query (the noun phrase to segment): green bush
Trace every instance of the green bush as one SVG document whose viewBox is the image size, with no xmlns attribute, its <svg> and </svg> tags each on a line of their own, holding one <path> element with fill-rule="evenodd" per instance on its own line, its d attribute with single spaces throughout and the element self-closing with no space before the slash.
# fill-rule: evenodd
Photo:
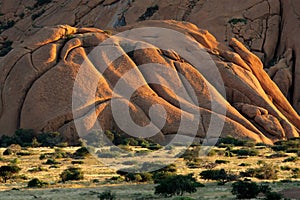
<svg viewBox="0 0 300 200">
<path fill-rule="evenodd" d="M 247 172 L 242 172 L 239 174 L 243 177 L 255 177 L 259 179 L 273 179 L 273 180 L 277 179 L 277 175 L 278 171 L 277 171 L 276 167 L 275 167 L 271 164 L 269 164 L 263 163 L 260 167 L 256 168 L 250 168 L 245 171 Z"/>
<path fill-rule="evenodd" d="M 171 176 L 165 179 L 160 180 L 158 185 L 155 188 L 155 194 L 163 195 L 163 196 L 167 197 L 171 197 L 174 195 L 178 195 L 182 196 L 185 192 L 191 193 L 195 193 L 197 190 L 196 188 L 198 184 L 197 185 L 197 181 L 193 177 L 190 173 L 190 175 L 177 175 Z"/>
<path fill-rule="evenodd" d="M 227 137 L 223 138 L 221 138 L 219 139 L 216 145 L 219 147 L 225 145 L 240 146 L 244 146 L 247 142 L 248 141 L 244 141 L 234 138 L 230 136 Z"/>
<path fill-rule="evenodd" d="M 13 155 L 13 151 L 11 149 L 7 148 L 3 153 L 3 155 L 8 156 L 9 155 Z"/>
<path fill-rule="evenodd" d="M 59 162 L 54 159 L 48 159 L 44 164 L 48 165 L 52 165 L 61 164 Z"/>
<path fill-rule="evenodd" d="M 46 182 L 44 182 L 38 179 L 39 178 L 35 178 L 31 180 L 28 182 L 28 183 L 27 187 L 32 188 L 40 188 L 45 186 L 49 184 Z"/>
<path fill-rule="evenodd" d="M 76 164 L 81 165 L 79 164 L 84 164 L 84 161 L 80 161 L 82 160 L 78 161 L 74 160 L 76 161 L 71 161 L 71 164 L 76 165 Z"/>
<path fill-rule="evenodd" d="M 230 151 L 238 156 L 257 156 L 259 155 L 259 151 L 255 149 L 238 149 L 236 150 L 235 150 Z"/>
<path fill-rule="evenodd" d="M 218 164 L 227 164 L 231 162 L 227 160 L 226 160 L 216 160 L 215 163 Z"/>
<path fill-rule="evenodd" d="M 12 178 L 13 175 L 19 173 L 19 172 L 21 169 L 21 168 L 15 165 L 9 165 L 5 166 L 1 166 L 0 169 L 0 176 L 3 180 L 6 183 L 8 179 Z"/>
<path fill-rule="evenodd" d="M 103 192 L 99 194 L 98 193 L 98 198 L 101 200 L 115 200 L 116 198 L 116 194 L 111 192 L 110 190 L 107 190 Z"/>
<path fill-rule="evenodd" d="M 247 19 L 243 18 L 234 18 L 230 20 L 229 19 L 228 23 L 235 25 L 239 23 L 247 24 Z"/>
<path fill-rule="evenodd" d="M 74 157 L 78 157 L 82 158 L 87 156 L 91 154 L 90 153 L 89 151 L 86 147 L 82 147 L 78 149 L 77 149 L 75 153 L 73 155 Z"/>
<path fill-rule="evenodd" d="M 206 170 L 201 172 L 200 175 L 202 179 L 209 180 L 214 180 L 219 182 L 219 184 L 223 185 L 227 183 L 228 182 L 234 181 L 238 179 L 238 176 L 234 174 L 226 172 L 224 169 L 216 170 Z"/>
<path fill-rule="evenodd" d="M 299 168 L 296 168 L 292 169 L 292 178 L 300 178 L 300 169 Z"/>
<path fill-rule="evenodd" d="M 290 157 L 286 159 L 282 162 L 294 162 L 300 159 L 297 157 Z"/>
<path fill-rule="evenodd" d="M 64 182 L 71 180 L 80 180 L 84 179 L 84 175 L 80 168 L 69 167 L 69 168 L 65 170 L 60 174 L 60 177 L 63 183 Z"/>
<path fill-rule="evenodd" d="M 239 181 L 232 184 L 232 189 L 231 193 L 237 197 L 239 199 L 247 199 L 256 198 L 257 196 L 260 192 L 261 191 L 259 186 L 254 182 L 246 181 Z"/>
<path fill-rule="evenodd" d="M 63 136 L 58 132 L 42 132 L 44 133 L 40 133 L 37 137 L 38 142 L 41 143 L 41 146 L 46 147 L 52 147 L 56 146 L 56 145 L 64 142 Z"/>
</svg>

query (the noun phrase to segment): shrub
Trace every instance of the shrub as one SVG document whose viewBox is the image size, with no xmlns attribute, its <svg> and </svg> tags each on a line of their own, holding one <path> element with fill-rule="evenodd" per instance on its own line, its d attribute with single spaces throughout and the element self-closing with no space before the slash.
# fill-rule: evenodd
<svg viewBox="0 0 300 200">
<path fill-rule="evenodd" d="M 12 178 L 13 175 L 19 173 L 19 172 L 21 169 L 21 168 L 15 165 L 8 165 L 6 166 L 1 166 L 0 169 L 0 177 L 2 177 L 3 181 L 6 183 L 8 179 Z"/>
<path fill-rule="evenodd" d="M 298 157 L 290 157 L 286 159 L 282 162 L 294 162 L 298 160 Z"/>
<path fill-rule="evenodd" d="M 237 175 L 230 173 L 227 172 L 223 169 L 219 169 L 221 170 L 206 170 L 201 172 L 200 175 L 202 179 L 209 180 L 215 180 L 219 182 L 219 184 L 223 185 L 229 182 L 237 180 Z"/>
<path fill-rule="evenodd" d="M 174 195 L 178 195 L 182 196 L 185 192 L 192 193 L 193 193 L 197 191 L 196 186 L 197 188 L 197 183 L 195 179 L 191 174 L 189 175 L 177 175 L 171 176 L 165 179 L 159 181 L 159 186 L 158 184 L 155 188 L 155 194 L 163 195 L 166 197 L 170 197 Z"/>
<path fill-rule="evenodd" d="M 84 164 L 84 161 L 71 161 L 71 164 L 75 165 L 77 164 L 81 165 L 79 164 Z"/>
<path fill-rule="evenodd" d="M 296 168 L 292 169 L 292 178 L 300 178 L 300 169 L 299 168 Z"/>
<path fill-rule="evenodd" d="M 231 150 L 233 151 L 230 151 L 238 156 L 258 156 L 259 154 L 258 150 L 254 149 L 239 149 L 237 150 Z"/>
<path fill-rule="evenodd" d="M 60 164 L 60 163 L 53 159 L 49 159 L 43 164 L 49 165 L 53 165 Z"/>
<path fill-rule="evenodd" d="M 65 141 L 63 141 L 63 136 L 58 132 L 42 132 L 44 133 L 40 133 L 37 137 L 38 142 L 41 143 L 41 146 L 48 147 L 52 147 L 56 146 L 56 145 L 61 143 Z"/>
<path fill-rule="evenodd" d="M 242 163 L 238 166 L 246 167 L 247 166 L 251 166 L 251 164 L 247 163 Z"/>
<path fill-rule="evenodd" d="M 76 157 L 82 157 L 80 158 L 88 156 L 90 154 L 88 149 L 86 147 L 82 147 L 78 149 L 77 149 L 75 153 L 72 155 Z"/>
<path fill-rule="evenodd" d="M 269 192 L 264 196 L 266 196 L 265 200 L 281 200 L 283 197 L 283 195 L 279 193 L 275 192 Z"/>
<path fill-rule="evenodd" d="M 228 23 L 235 25 L 239 23 L 247 24 L 247 19 L 243 18 L 234 18 L 230 20 L 229 19 Z"/>
<path fill-rule="evenodd" d="M 48 185 L 48 183 L 42 181 L 37 178 L 33 178 L 35 179 L 30 180 L 28 183 L 27 187 L 32 188 L 40 188 L 46 185 Z"/>
<path fill-rule="evenodd" d="M 198 158 L 199 156 L 200 147 L 194 147 L 190 149 L 187 149 L 180 157 L 184 159 L 184 160 L 188 160 L 191 161 Z"/>
<path fill-rule="evenodd" d="M 71 180 L 82 180 L 84 177 L 84 175 L 80 168 L 77 168 L 71 167 L 63 171 L 60 175 L 60 177 L 62 181 L 63 182 Z"/>
<path fill-rule="evenodd" d="M 230 163 L 230 161 L 224 160 L 216 160 L 215 163 L 218 164 L 226 164 Z"/>
<path fill-rule="evenodd" d="M 260 188 L 256 183 L 248 181 L 239 181 L 232 184 L 232 189 L 231 193 L 237 197 L 239 199 L 247 199 L 256 198 L 257 196 L 260 192 Z"/>
<path fill-rule="evenodd" d="M 40 166 L 37 167 L 33 168 L 28 170 L 28 172 L 35 172 L 48 171 Z"/>
<path fill-rule="evenodd" d="M 3 155 L 13 155 L 13 151 L 11 149 L 7 148 L 3 153 Z"/>
<path fill-rule="evenodd" d="M 98 198 L 101 200 L 115 200 L 116 198 L 116 194 L 111 192 L 110 190 L 107 190 L 103 192 L 99 194 L 98 193 Z"/>
<path fill-rule="evenodd" d="M 244 177 L 255 177 L 259 179 L 277 179 L 277 173 L 276 166 L 275 168 L 272 164 L 268 164 L 264 163 L 258 168 L 250 168 L 245 171 L 247 172 L 241 172 L 240 175 Z"/>
<path fill-rule="evenodd" d="M 16 154 L 22 150 L 20 149 L 22 149 L 20 145 L 16 144 L 11 144 L 3 153 L 3 155 L 11 155 Z"/>
<path fill-rule="evenodd" d="M 217 146 L 219 146 L 219 147 L 225 144 L 225 145 L 240 146 L 244 146 L 246 143 L 246 141 L 244 141 L 234 138 L 230 136 L 227 137 L 218 139 Z"/>
</svg>

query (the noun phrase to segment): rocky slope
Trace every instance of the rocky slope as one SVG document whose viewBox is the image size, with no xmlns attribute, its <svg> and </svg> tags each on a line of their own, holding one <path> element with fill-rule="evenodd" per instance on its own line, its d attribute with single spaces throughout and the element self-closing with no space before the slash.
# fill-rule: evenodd
<svg viewBox="0 0 300 200">
<path fill-rule="evenodd" d="M 58 131 L 64 134 L 69 141 L 73 141 L 77 138 L 76 131 L 88 132 L 100 125 L 103 130 L 119 129 L 132 131 L 136 127 L 141 135 L 148 125 L 149 133 L 156 132 L 155 138 L 163 141 L 166 137 L 178 132 L 183 135 L 213 139 L 218 136 L 218 128 L 222 129 L 221 136 L 229 135 L 251 139 L 260 142 L 271 143 L 276 140 L 299 136 L 300 118 L 276 85 L 264 70 L 262 62 L 241 43 L 235 39 L 229 41 L 231 48 L 221 44 L 208 32 L 188 23 L 172 21 L 145 21 L 123 28 L 122 31 L 129 30 L 135 30 L 142 27 L 156 27 L 159 31 L 138 31 L 139 38 L 160 38 L 164 30 L 173 31 L 183 34 L 183 39 L 178 38 L 167 41 L 163 40 L 156 43 L 177 44 L 173 49 L 163 49 L 141 40 L 130 38 L 133 32 L 128 33 L 129 39 L 125 37 L 112 37 L 105 31 L 93 28 L 77 28 L 65 25 L 40 29 L 35 35 L 27 38 L 11 52 L 2 59 L 0 64 L 1 74 L 0 80 L 1 102 L 0 133 L 13 133 L 16 128 L 32 128 L 38 131 Z M 183 57 L 180 53 L 182 48 L 192 52 L 192 44 L 203 48 L 208 52 L 207 57 Z M 100 42 L 105 49 L 92 51 Z M 110 37 L 114 44 L 110 46 L 103 42 Z M 163 67 L 157 72 L 153 62 Z M 78 74 L 83 74 L 83 80 L 78 80 Z M 123 87 L 116 89 L 120 80 Z M 114 112 L 117 108 L 118 119 L 114 116 Z M 217 79 L 216 72 L 220 73 L 221 79 Z M 126 97 L 127 92 L 132 90 L 130 97 Z M 81 73 L 83 60 L 85 72 Z M 153 109 L 153 105 L 159 105 L 158 109 Z M 192 58 L 196 58 L 196 62 L 191 62 Z M 215 64 L 217 71 L 212 71 Z M 219 128 L 220 121 L 225 121 Z M 136 125 L 130 126 L 131 121 Z M 78 123 L 76 127 L 74 121 Z"/>
</svg>

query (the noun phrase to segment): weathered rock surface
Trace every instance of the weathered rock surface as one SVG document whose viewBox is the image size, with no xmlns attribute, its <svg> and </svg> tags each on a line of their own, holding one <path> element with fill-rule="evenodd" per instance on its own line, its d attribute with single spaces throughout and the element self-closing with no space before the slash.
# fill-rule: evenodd
<svg viewBox="0 0 300 200">
<path fill-rule="evenodd" d="M 122 31 L 142 27 L 154 27 L 170 29 L 185 34 L 184 41 L 189 41 L 205 48 L 216 65 L 223 80 L 219 80 L 209 73 L 210 69 L 204 59 L 199 62 L 200 68 L 182 57 L 178 51 L 173 49 L 164 49 L 136 40 L 112 37 L 105 31 L 93 28 L 79 28 L 63 25 L 41 29 L 34 35 L 26 38 L 7 55 L 1 59 L 0 68 L 1 72 L 0 81 L 0 133 L 11 134 L 18 128 L 32 128 L 38 131 L 61 131 L 69 141 L 75 141 L 78 132 L 90 132 L 98 121 L 103 130 L 114 129 L 126 129 L 130 120 L 142 128 L 150 124 L 160 140 L 164 140 L 164 136 L 178 133 L 189 136 L 196 132 L 196 137 L 214 139 L 214 136 L 206 136 L 212 117 L 218 120 L 224 120 L 223 136 L 229 135 L 251 139 L 260 142 L 271 143 L 276 140 L 299 136 L 300 122 L 299 116 L 279 89 L 264 70 L 261 60 L 253 54 L 241 43 L 236 38 L 229 41 L 231 48 L 218 42 L 209 32 L 202 30 L 191 23 L 171 21 L 146 21 L 117 30 Z M 90 60 L 84 74 L 88 81 L 77 83 L 81 93 L 76 93 L 75 98 L 83 104 L 74 105 L 74 83 L 84 60 Z M 127 100 L 123 89 L 115 95 L 114 90 L 118 81 L 131 70 L 135 70 L 123 84 L 127 90 L 133 89 L 134 94 Z M 114 44 L 110 50 L 96 52 L 96 59 L 88 55 L 97 45 L 109 38 L 113 38 Z M 130 113 L 130 119 L 124 117 L 117 123 L 112 111 L 116 103 L 120 106 L 125 106 Z M 174 75 L 168 71 L 156 71 L 150 67 L 143 68 L 139 67 L 150 63 L 157 63 L 172 71 L 178 72 Z M 212 100 L 221 108 L 226 109 L 224 114 L 218 109 L 212 109 Z M 187 49 L 192 48 L 185 43 L 179 41 L 179 49 Z M 124 107 L 120 107 L 118 115 L 127 117 Z M 96 94 L 90 95 L 91 87 L 96 83 Z M 185 93 L 177 93 L 176 90 L 168 89 L 166 85 L 174 89 L 181 88 Z M 161 105 L 155 113 L 151 111 L 153 105 Z M 149 37 L 148 32 L 141 32 L 141 38 Z M 195 98 L 188 100 L 192 90 L 196 94 Z M 116 59 L 112 59 L 113 55 L 119 53 L 123 55 Z M 155 32 L 152 37 L 159 38 L 161 32 Z M 115 1 L 104 1 L 109 5 L 116 5 Z M 81 122 L 80 127 L 75 127 L 74 120 Z M 227 94 L 221 93 L 223 83 Z M 201 114 L 199 123 L 196 119 L 197 113 Z M 129 47 L 137 50 L 126 53 Z M 189 124 L 182 128 L 182 120 Z M 103 69 L 105 64 L 109 66 L 104 72 Z M 165 121 L 164 125 L 160 128 L 161 121 Z M 154 81 L 160 84 L 147 84 Z M 186 87 L 188 82 L 191 87 Z"/>
</svg>

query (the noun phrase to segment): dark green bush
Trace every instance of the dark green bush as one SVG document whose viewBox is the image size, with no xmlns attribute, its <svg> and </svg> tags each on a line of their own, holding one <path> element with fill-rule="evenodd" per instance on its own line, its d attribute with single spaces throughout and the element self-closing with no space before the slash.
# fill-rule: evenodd
<svg viewBox="0 0 300 200">
<path fill-rule="evenodd" d="M 226 160 L 216 160 L 215 163 L 218 164 L 227 164 L 231 162 L 227 160 Z"/>
<path fill-rule="evenodd" d="M 56 146 L 56 145 L 61 143 L 64 142 L 63 136 L 58 132 L 42 132 L 44 133 L 40 133 L 37 137 L 38 142 L 41 143 L 41 146 L 46 147 L 52 147 Z"/>
<path fill-rule="evenodd" d="M 236 181 L 238 178 L 238 176 L 234 174 L 226 172 L 224 169 L 216 170 L 206 170 L 201 172 L 200 175 L 202 179 L 209 180 L 214 180 L 219 182 L 219 184 L 223 185 L 227 183 L 227 182 Z"/>
<path fill-rule="evenodd" d="M 219 139 L 216 145 L 219 146 L 226 145 L 239 146 L 243 146 L 248 142 L 246 141 L 241 140 L 231 137 L 232 136 L 227 136 L 229 137 L 221 138 Z"/>
<path fill-rule="evenodd" d="M 28 182 L 28 183 L 27 187 L 32 188 L 41 188 L 49 184 L 46 182 L 44 182 L 38 179 L 39 178 L 35 178 L 31 180 Z"/>
<path fill-rule="evenodd" d="M 60 162 L 59 162 L 54 159 L 47 159 L 47 161 L 43 164 L 49 165 L 53 165 L 60 164 Z"/>
<path fill-rule="evenodd" d="M 231 193 L 237 197 L 239 199 L 247 199 L 256 198 L 257 196 L 260 192 L 260 188 L 255 182 L 245 181 L 239 181 L 232 184 L 232 189 Z"/>
<path fill-rule="evenodd" d="M 282 162 L 294 162 L 300 159 L 297 157 L 290 157 L 286 159 Z"/>
<path fill-rule="evenodd" d="M 21 169 L 21 168 L 15 165 L 8 165 L 6 166 L 1 166 L 0 169 L 0 177 L 2 177 L 3 181 L 6 183 L 8 179 L 12 178 L 13 175 L 19 173 L 19 172 Z"/>
<path fill-rule="evenodd" d="M 3 153 L 3 155 L 13 155 L 13 151 L 11 149 L 7 148 Z"/>
<path fill-rule="evenodd" d="M 234 18 L 230 20 L 229 19 L 228 23 L 235 25 L 239 23 L 247 24 L 247 19 L 243 18 Z"/>
<path fill-rule="evenodd" d="M 116 194 L 110 191 L 111 190 L 107 190 L 103 192 L 99 194 L 98 193 L 98 198 L 101 200 L 115 200 L 116 198 Z"/>
<path fill-rule="evenodd" d="M 197 191 L 196 186 L 197 188 L 197 182 L 194 177 L 190 174 L 191 175 L 177 175 L 171 176 L 165 179 L 160 180 L 158 185 L 155 188 L 155 194 L 157 194 L 162 195 L 166 197 L 170 197 L 174 195 L 178 195 L 182 196 L 185 192 L 192 193 L 196 192 Z"/>
<path fill-rule="evenodd" d="M 63 183 L 64 182 L 71 180 L 82 180 L 84 177 L 84 175 L 80 168 L 77 168 L 71 167 L 65 170 L 60 174 L 60 177 Z"/>
<path fill-rule="evenodd" d="M 82 160 L 78 161 L 74 160 L 76 161 L 71 161 L 71 164 L 76 165 L 76 164 L 81 165 L 79 164 L 84 164 L 84 161 L 80 161 Z"/>
<path fill-rule="evenodd" d="M 255 149 L 239 149 L 237 150 L 232 150 L 231 152 L 237 155 L 238 156 L 257 156 L 259 155 L 259 151 Z"/>
<path fill-rule="evenodd" d="M 89 155 L 90 155 L 90 154 L 89 150 L 85 147 L 80 147 L 82 148 L 77 149 L 75 153 L 73 155 L 74 157 L 78 157 L 83 158 Z"/>
</svg>

